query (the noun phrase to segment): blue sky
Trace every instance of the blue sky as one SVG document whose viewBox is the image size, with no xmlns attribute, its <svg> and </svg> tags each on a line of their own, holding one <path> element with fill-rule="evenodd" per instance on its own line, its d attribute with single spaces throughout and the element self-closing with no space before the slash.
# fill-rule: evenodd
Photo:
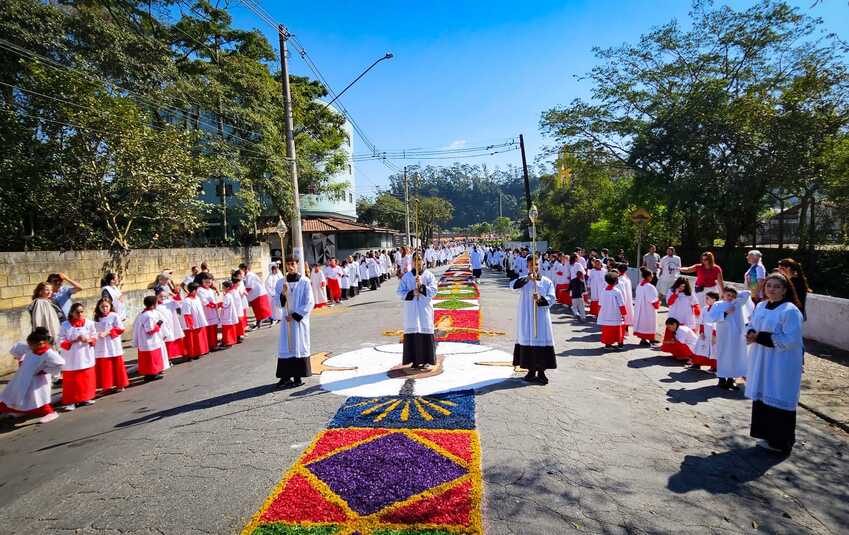
<svg viewBox="0 0 849 535">
<path fill-rule="evenodd" d="M 523 2 L 495 0 L 485 1 L 349 1 L 297 2 L 262 0 L 263 7 L 297 36 L 335 91 L 340 91 L 368 65 L 389 50 L 396 54 L 393 60 L 381 62 L 342 97 L 343 103 L 373 143 L 382 150 L 486 145 L 524 134 L 529 161 L 533 161 L 550 141 L 539 133 L 540 112 L 588 94 L 588 84 L 574 79 L 596 64 L 591 49 L 636 41 L 642 33 L 673 18 L 686 22 L 690 0 L 538 0 Z M 792 2 L 809 14 L 823 18 L 827 29 L 849 41 L 849 7 L 846 0 L 825 0 L 811 9 L 814 0 Z M 377 161 L 356 163 L 357 194 L 373 194 L 376 187 L 386 186 L 390 170 Z M 276 44 L 276 34 L 236 0 L 230 10 L 238 27 L 259 28 Z M 509 152 L 483 159 L 463 160 L 497 166 L 520 163 L 519 152 Z M 296 53 L 289 62 L 292 74 L 311 75 Z M 754 2 L 741 0 L 725 2 L 739 8 L 751 6 Z M 354 138 L 355 154 L 365 151 L 362 141 Z"/>
</svg>

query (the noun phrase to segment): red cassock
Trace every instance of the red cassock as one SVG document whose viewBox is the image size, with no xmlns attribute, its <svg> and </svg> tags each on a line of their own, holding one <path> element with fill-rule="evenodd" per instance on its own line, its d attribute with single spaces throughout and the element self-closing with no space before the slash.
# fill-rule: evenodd
<svg viewBox="0 0 849 535">
<path fill-rule="evenodd" d="M 68 405 L 91 400 L 95 397 L 97 384 L 95 366 L 79 370 L 67 370 L 62 372 L 62 404 Z"/>
<path fill-rule="evenodd" d="M 221 341 L 222 345 L 227 346 L 231 346 L 237 343 L 238 333 L 238 329 L 241 323 L 239 322 L 231 325 L 222 325 L 222 337 Z"/>
<path fill-rule="evenodd" d="M 184 338 L 179 338 L 172 341 L 166 341 L 166 350 L 167 350 L 169 359 L 177 358 L 183 356 L 188 356 L 187 353 L 184 342 Z"/>
<path fill-rule="evenodd" d="M 674 358 L 678 360 L 690 360 L 694 355 L 690 347 L 676 339 L 673 333 L 666 329 L 664 336 L 663 342 L 660 349 L 664 352 L 668 353 Z"/>
<path fill-rule="evenodd" d="M 218 337 L 217 333 L 218 329 L 218 324 L 214 325 L 208 325 L 205 329 L 206 336 L 207 342 L 207 347 L 211 349 L 216 347 L 218 343 Z"/>
<path fill-rule="evenodd" d="M 256 321 L 261 321 L 270 318 L 272 315 L 272 309 L 269 294 L 265 294 L 259 296 L 249 303 L 253 311 L 254 315 Z M 245 321 L 247 321 L 247 317 L 245 315 Z M 337 291 L 338 289 L 338 282 L 337 284 Z"/>
<path fill-rule="evenodd" d="M 600 302 L 596 300 L 594 300 L 590 302 L 590 310 L 589 314 L 591 315 L 598 316 L 598 315 L 600 311 Z"/>
<path fill-rule="evenodd" d="M 572 299 L 568 284 L 560 284 L 555 286 L 555 292 L 558 303 L 566 305 L 570 307 L 572 303 Z"/>
<path fill-rule="evenodd" d="M 138 350 L 138 375 L 156 375 L 163 371 L 164 364 L 162 350 L 160 347 L 152 350 Z"/>
<path fill-rule="evenodd" d="M 129 380 L 124 361 L 122 356 L 117 356 L 106 358 L 97 358 L 95 362 L 96 380 L 96 386 L 101 389 L 120 388 L 126 388 L 129 384 Z"/>
<path fill-rule="evenodd" d="M 338 279 L 328 278 L 327 281 L 327 287 L 331 298 L 335 301 L 340 300 L 341 296 L 341 289 L 340 284 Z"/>
<path fill-rule="evenodd" d="M 625 333 L 624 330 L 625 326 L 623 325 L 614 326 L 602 325 L 601 328 L 601 340 L 602 344 L 607 345 L 619 344 L 624 342 L 624 337 Z"/>
<path fill-rule="evenodd" d="M 26 415 L 37 417 L 45 416 L 54 412 L 55 412 L 51 405 L 49 403 L 30 410 L 20 410 L 9 407 L 3 402 L 0 402 L 0 413 Z"/>
</svg>

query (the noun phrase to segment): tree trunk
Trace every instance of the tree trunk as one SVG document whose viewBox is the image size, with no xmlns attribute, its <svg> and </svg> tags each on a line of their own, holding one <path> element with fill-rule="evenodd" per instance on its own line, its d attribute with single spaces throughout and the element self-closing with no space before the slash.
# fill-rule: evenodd
<svg viewBox="0 0 849 535">
<path fill-rule="evenodd" d="M 699 248 L 698 215 L 694 210 L 686 214 L 682 228 L 681 239 L 681 254 L 682 258 L 696 258 L 700 253 Z"/>
<path fill-rule="evenodd" d="M 808 229 L 808 246 L 811 251 L 815 250 L 817 242 L 816 217 L 815 211 L 816 207 L 816 200 L 811 194 L 810 207 L 810 221 Z"/>
<path fill-rule="evenodd" d="M 798 238 L 798 242 L 797 246 L 799 251 L 804 251 L 807 247 L 807 226 L 809 202 L 807 195 L 806 195 L 801 198 L 801 201 L 799 207 L 799 220 L 797 234 Z"/>
</svg>

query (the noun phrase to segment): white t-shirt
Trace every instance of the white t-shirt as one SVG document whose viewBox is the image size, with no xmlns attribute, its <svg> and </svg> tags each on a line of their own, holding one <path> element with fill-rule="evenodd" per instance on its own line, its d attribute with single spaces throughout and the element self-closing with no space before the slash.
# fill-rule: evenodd
<svg viewBox="0 0 849 535">
<path fill-rule="evenodd" d="M 660 265 L 662 273 L 662 276 L 671 277 L 678 277 L 682 265 L 681 258 L 676 255 L 671 256 L 666 255 L 660 261 Z"/>
</svg>

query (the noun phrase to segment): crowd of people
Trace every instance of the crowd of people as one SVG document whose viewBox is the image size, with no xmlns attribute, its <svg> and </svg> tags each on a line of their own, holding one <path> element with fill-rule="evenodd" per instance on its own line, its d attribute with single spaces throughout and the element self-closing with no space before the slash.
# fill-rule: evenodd
<svg viewBox="0 0 849 535">
<path fill-rule="evenodd" d="M 662 258 L 652 244 L 637 270 L 638 275 L 632 283 L 627 260 L 621 250 L 615 258 L 605 249 L 586 251 L 580 247 L 570 254 L 551 250 L 533 255 L 526 249 L 484 247 L 483 262 L 493 270 L 506 272 L 511 288 L 521 291 L 513 363 L 529 370 L 525 380 L 546 385 L 545 369 L 556 368 L 550 309 L 556 303 L 569 308 L 577 321 L 584 322 L 592 315 L 600 329 L 600 342 L 605 350 L 622 349 L 631 332 L 641 346 L 653 346 L 696 369 L 705 367 L 718 376 L 718 388 L 738 390 L 745 383 L 745 395 L 753 400 L 751 435 L 766 449 L 789 454 L 795 441 L 795 411 L 799 398 L 804 352 L 802 332 L 808 286 L 801 264 L 791 258 L 782 259 L 770 274 L 766 270 L 761 252 L 753 249 L 747 256 L 749 267 L 744 276 L 744 291 L 726 283 L 711 251 L 702 254 L 699 263 L 685 267 L 671 246 Z M 662 338 L 658 340 L 659 309 L 663 301 L 667 307 L 667 317 L 662 324 Z M 694 274 L 693 284 L 684 274 Z"/>
</svg>

